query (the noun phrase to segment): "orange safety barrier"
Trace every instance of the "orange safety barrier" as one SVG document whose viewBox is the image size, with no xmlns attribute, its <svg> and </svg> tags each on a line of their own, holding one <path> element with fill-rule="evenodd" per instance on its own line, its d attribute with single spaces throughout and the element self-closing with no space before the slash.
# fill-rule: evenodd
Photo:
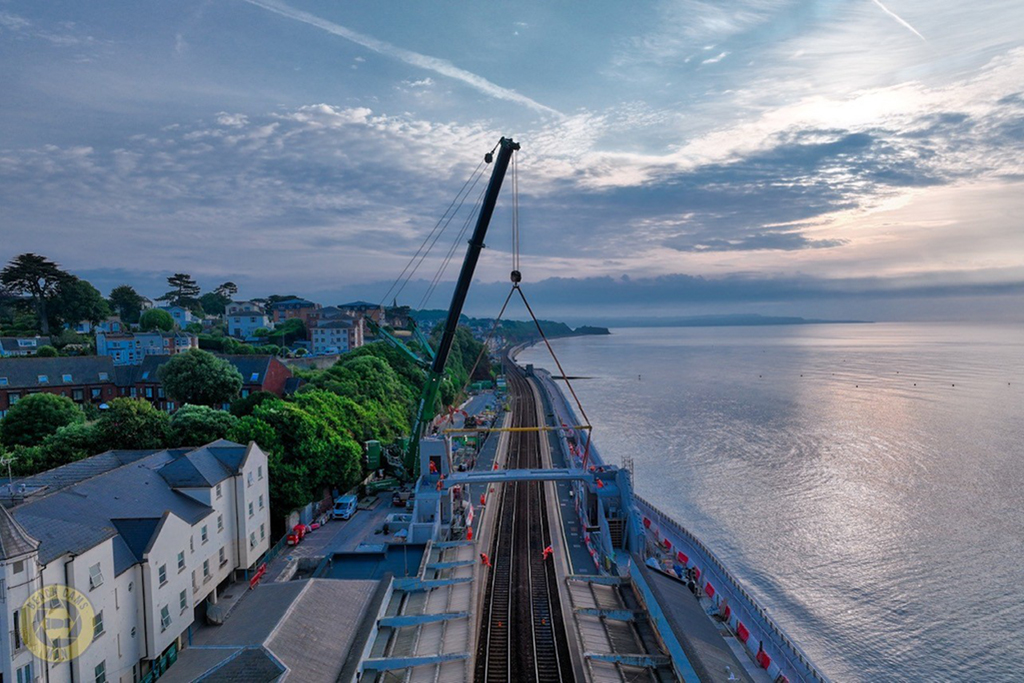
<svg viewBox="0 0 1024 683">
<path fill-rule="evenodd" d="M 768 669 L 771 664 L 771 658 L 762 650 L 757 654 L 756 659 L 757 663 L 764 669 Z"/>
<path fill-rule="evenodd" d="M 678 561 L 685 566 L 688 562 L 688 556 L 681 551 L 677 551 L 677 557 Z"/>
<path fill-rule="evenodd" d="M 709 583 L 705 583 L 705 591 L 707 595 L 709 598 L 714 596 L 715 594 L 715 590 L 713 586 Z"/>
<path fill-rule="evenodd" d="M 750 634 L 749 630 L 742 622 L 738 622 L 736 633 L 737 637 L 741 642 L 745 643 L 748 641 Z"/>
</svg>

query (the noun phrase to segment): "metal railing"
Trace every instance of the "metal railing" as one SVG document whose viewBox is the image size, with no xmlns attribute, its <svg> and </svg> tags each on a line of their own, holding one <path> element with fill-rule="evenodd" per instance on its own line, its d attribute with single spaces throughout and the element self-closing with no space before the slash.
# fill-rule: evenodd
<svg viewBox="0 0 1024 683">
<path fill-rule="evenodd" d="M 719 578 L 728 583 L 732 592 L 739 595 L 746 603 L 744 611 L 760 619 L 759 630 L 763 631 L 768 640 L 772 642 L 780 652 L 790 651 L 791 655 L 786 658 L 794 669 L 802 670 L 815 681 L 827 682 L 829 679 L 819 672 L 800 648 L 772 619 L 767 613 L 728 570 L 711 550 L 691 532 L 638 494 L 634 494 L 635 499 L 644 506 L 657 521 L 659 526 L 666 527 L 685 539 L 705 557 L 702 558 L 713 566 Z"/>
</svg>

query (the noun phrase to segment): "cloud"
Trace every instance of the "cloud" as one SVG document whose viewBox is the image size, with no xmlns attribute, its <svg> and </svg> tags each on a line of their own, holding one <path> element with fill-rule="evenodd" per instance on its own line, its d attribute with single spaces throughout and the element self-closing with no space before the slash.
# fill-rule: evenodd
<svg viewBox="0 0 1024 683">
<path fill-rule="evenodd" d="M 721 61 L 728 56 L 728 52 L 723 51 L 716 56 L 702 61 L 701 64 L 712 64 L 717 63 Z"/>
<path fill-rule="evenodd" d="M 368 36 L 273 0 L 243 0 L 246 2 L 291 19 L 311 25 L 360 45 L 377 53 L 392 57 L 415 67 L 425 69 L 461 82 L 489 96 L 527 106 L 537 112 L 562 117 L 561 113 L 513 90 L 498 85 L 479 75 L 458 67 L 446 60 L 422 54 L 399 47 L 378 39 Z"/>
<path fill-rule="evenodd" d="M 878 0 L 871 0 L 888 15 L 895 19 L 900 24 L 906 28 L 923 41 L 925 41 L 924 36 L 919 33 L 915 28 L 899 16 L 890 10 Z"/>
</svg>

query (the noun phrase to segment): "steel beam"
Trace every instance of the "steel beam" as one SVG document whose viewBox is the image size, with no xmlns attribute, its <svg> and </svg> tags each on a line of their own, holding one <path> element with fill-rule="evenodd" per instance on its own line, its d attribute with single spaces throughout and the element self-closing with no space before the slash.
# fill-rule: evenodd
<svg viewBox="0 0 1024 683">
<path fill-rule="evenodd" d="M 666 665 L 671 663 L 671 659 L 665 655 L 603 653 L 585 652 L 584 657 L 591 660 L 647 668 L 655 668 Z"/>
<path fill-rule="evenodd" d="M 605 609 L 591 608 L 575 607 L 574 611 L 578 614 L 590 616 L 602 617 L 617 621 L 634 621 L 638 616 L 642 616 L 644 612 L 639 610 L 617 609 Z"/>
<path fill-rule="evenodd" d="M 434 614 L 408 615 L 401 615 L 386 617 L 379 620 L 379 626 L 395 628 L 421 625 L 431 623 L 442 622 L 467 617 L 469 612 L 449 612 Z"/>
<path fill-rule="evenodd" d="M 439 570 L 470 566 L 476 563 L 477 560 L 470 559 L 468 560 L 446 561 L 427 564 L 426 567 L 427 570 Z"/>
<path fill-rule="evenodd" d="M 368 670 L 381 671 L 399 670 L 423 665 L 436 664 L 452 661 L 469 659 L 469 653 L 451 653 L 425 656 L 374 658 L 365 659 L 361 664 L 362 671 Z"/>
<path fill-rule="evenodd" d="M 410 578 L 402 578 L 394 580 L 394 589 L 405 592 L 410 592 L 427 591 L 443 587 L 472 582 L 472 577 L 455 578 L 432 580 L 425 580 L 412 577 Z"/>
</svg>

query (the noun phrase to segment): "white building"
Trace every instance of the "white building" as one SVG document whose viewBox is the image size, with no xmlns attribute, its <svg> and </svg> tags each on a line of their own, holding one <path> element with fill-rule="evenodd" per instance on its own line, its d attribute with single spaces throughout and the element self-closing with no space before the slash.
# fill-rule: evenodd
<svg viewBox="0 0 1024 683">
<path fill-rule="evenodd" d="M 231 302 L 226 307 L 225 319 L 228 334 L 233 337 L 244 340 L 255 338 L 254 332 L 260 328 L 273 329 L 273 324 L 266 312 L 257 304 L 249 301 L 243 302 Z"/>
<path fill-rule="evenodd" d="M 236 571 L 252 568 L 269 546 L 269 502 L 267 457 L 254 443 L 247 446 L 221 440 L 200 448 L 157 451 L 111 451 L 33 476 L 0 489 L 0 593 L 0 673 L 3 681 L 91 682 L 136 682 L 181 650 L 190 625 L 205 614 L 207 603 L 217 603 L 218 588 L 229 581 Z M 36 657 L 24 639 L 23 604 L 33 591 L 52 585 L 68 585 L 83 594 L 93 606 L 95 634 L 87 650 L 75 658 L 54 662 Z"/>
<path fill-rule="evenodd" d="M 364 335 L 364 319 L 339 318 L 319 321 L 317 327 L 310 329 L 313 355 L 328 355 L 344 353 L 363 345 Z"/>
</svg>

